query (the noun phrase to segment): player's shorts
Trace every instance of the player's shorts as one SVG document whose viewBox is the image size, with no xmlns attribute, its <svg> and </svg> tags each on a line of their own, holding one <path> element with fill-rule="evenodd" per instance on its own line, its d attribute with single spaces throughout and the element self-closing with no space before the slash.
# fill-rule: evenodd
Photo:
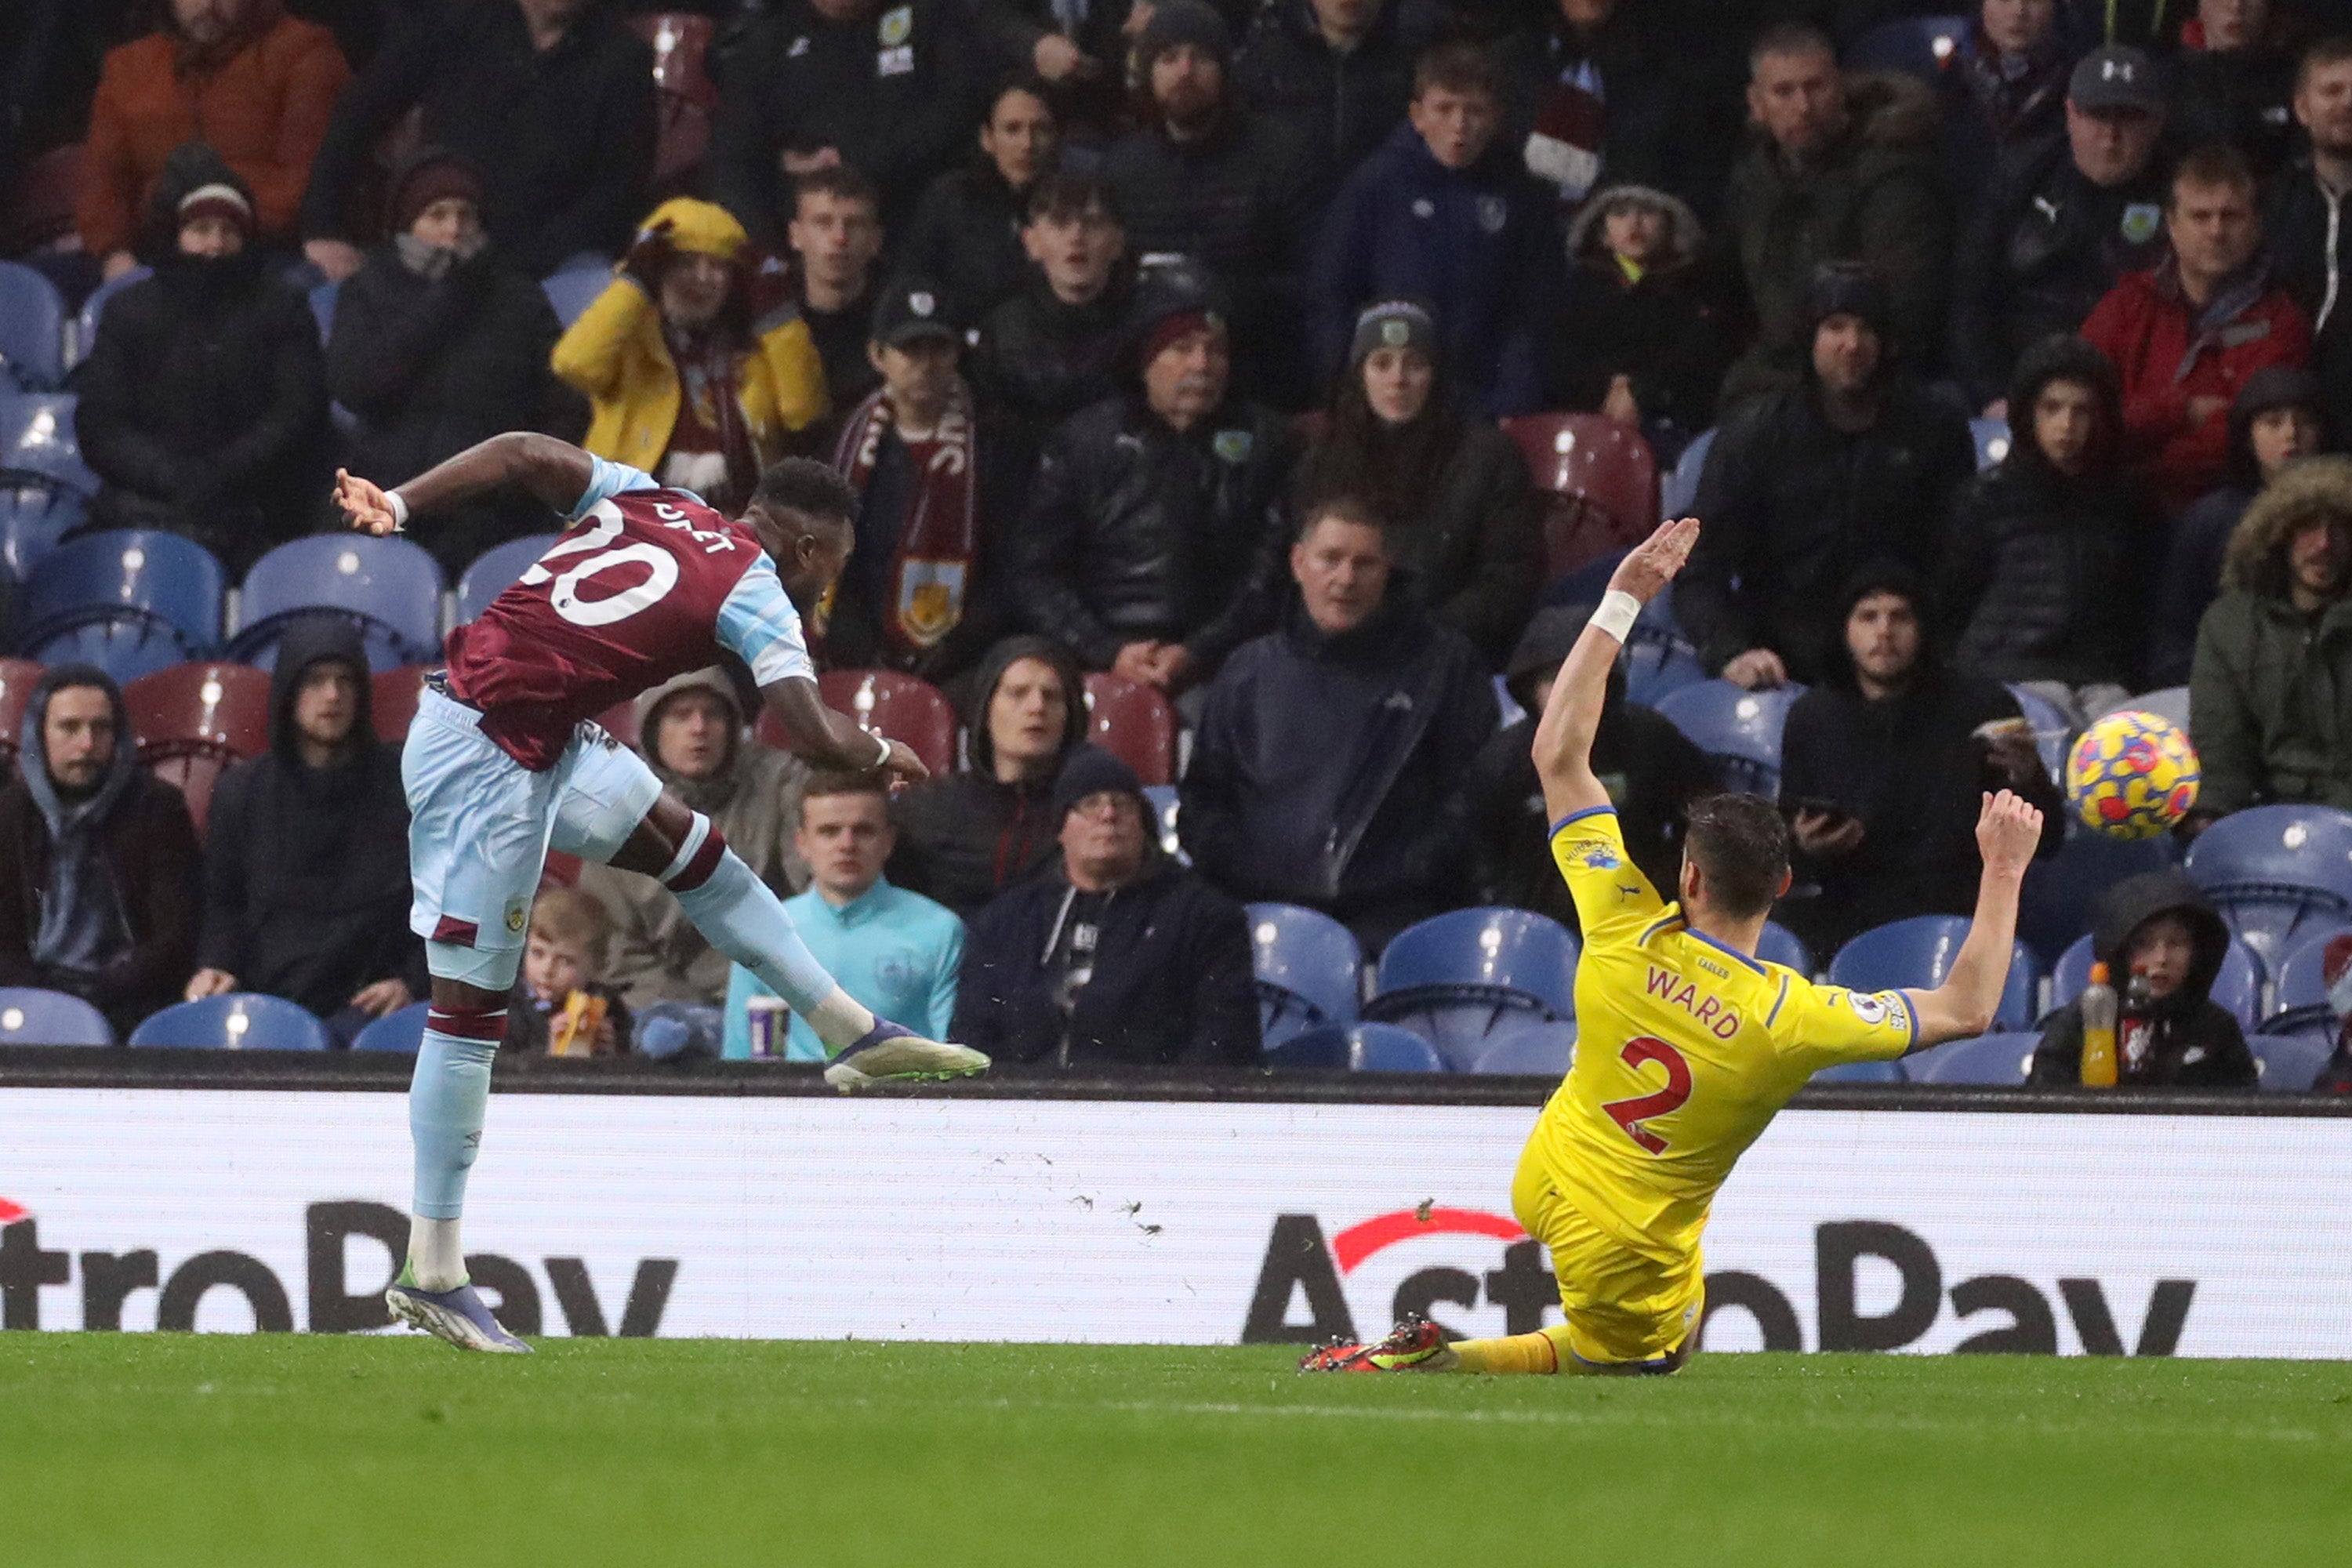
<svg viewBox="0 0 2352 1568">
<path fill-rule="evenodd" d="M 1701 1325 L 1705 1298 L 1702 1258 L 1697 1251 L 1669 1263 L 1633 1250 L 1602 1228 L 1560 1194 L 1531 1149 L 1522 1156 L 1513 1185 L 1514 1212 L 1523 1228 L 1548 1247 L 1559 1285 L 1571 1352 L 1589 1364 L 1616 1366 L 1660 1362 L 1684 1344 Z"/>
<path fill-rule="evenodd" d="M 593 723 L 582 723 L 554 766 L 541 773 L 525 769 L 479 731 L 480 713 L 428 687 L 424 690 L 403 752 L 402 775 L 411 815 L 412 930 L 427 940 L 430 973 L 491 990 L 508 990 L 519 969 L 530 910 L 550 847 L 603 864 L 616 855 L 661 795 L 660 781 L 641 759 Z"/>
</svg>

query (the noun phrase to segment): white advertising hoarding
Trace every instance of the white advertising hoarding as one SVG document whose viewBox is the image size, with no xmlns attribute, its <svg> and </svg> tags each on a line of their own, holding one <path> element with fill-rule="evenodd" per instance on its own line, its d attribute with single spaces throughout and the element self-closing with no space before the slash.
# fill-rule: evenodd
<svg viewBox="0 0 2352 1568">
<path fill-rule="evenodd" d="M 1507 1188 L 1532 1110 L 1473 1106 L 499 1094 L 473 1181 L 466 1232 L 477 1279 L 524 1331 L 808 1338 L 1216 1342 L 1291 1341 L 1382 1328 L 1404 1307 L 1471 1334 L 1526 1330 L 1558 1314 L 1540 1253 L 1508 1217 Z M 1720 1199 L 1707 1237 L 1708 1349 L 2005 1349 L 2211 1356 L 2352 1356 L 2352 1119 L 1790 1110 L 1750 1151 Z M 356 1330 L 376 1326 L 409 1188 L 405 1099 L 388 1093 L 10 1088 L 0 1100 L 0 1310 L 10 1327 Z"/>
</svg>

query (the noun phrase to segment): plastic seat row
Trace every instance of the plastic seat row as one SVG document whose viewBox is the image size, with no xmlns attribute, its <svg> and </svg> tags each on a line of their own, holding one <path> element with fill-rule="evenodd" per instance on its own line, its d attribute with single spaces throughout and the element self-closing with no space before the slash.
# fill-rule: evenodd
<svg viewBox="0 0 2352 1568">
<path fill-rule="evenodd" d="M 260 994 L 233 994 L 171 1006 L 147 1017 L 134 1029 L 128 1043 L 132 1047 L 322 1051 L 332 1048 L 334 1039 L 324 1023 L 295 1003 Z M 0 988 L 0 1043 L 68 1047 L 111 1046 L 116 1041 L 105 1017 L 89 1003 L 67 994 L 32 988 Z M 370 1024 L 352 1042 L 354 1050 L 416 1053 L 429 1005 L 420 1002 Z"/>
</svg>

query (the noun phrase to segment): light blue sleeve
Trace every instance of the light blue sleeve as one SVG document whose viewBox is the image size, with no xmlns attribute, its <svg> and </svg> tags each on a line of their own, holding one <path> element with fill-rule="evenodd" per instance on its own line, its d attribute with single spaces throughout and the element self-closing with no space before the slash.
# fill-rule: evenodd
<svg viewBox="0 0 2352 1568">
<path fill-rule="evenodd" d="M 597 504 L 616 495 L 661 488 L 657 481 L 641 469 L 592 456 L 592 473 L 589 485 L 574 506 L 563 515 L 567 523 L 577 523 Z"/>
<path fill-rule="evenodd" d="M 940 944 L 929 1007 L 929 1038 L 945 1042 L 951 1026 L 958 994 L 958 982 L 965 941 L 965 928 L 962 921 L 950 914 Z"/>
<path fill-rule="evenodd" d="M 715 626 L 719 642 L 742 658 L 761 687 L 793 677 L 814 679 L 815 676 L 798 612 L 784 589 L 772 562 L 762 553 L 743 574 L 720 607 Z"/>
</svg>

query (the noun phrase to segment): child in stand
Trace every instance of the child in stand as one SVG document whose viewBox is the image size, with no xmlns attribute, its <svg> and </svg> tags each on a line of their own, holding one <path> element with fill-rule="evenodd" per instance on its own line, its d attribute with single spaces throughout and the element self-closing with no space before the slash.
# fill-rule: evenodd
<svg viewBox="0 0 2352 1568">
<path fill-rule="evenodd" d="M 573 888 L 545 888 L 534 901 L 520 978 L 509 997 L 506 1049 L 511 1054 L 604 1057 L 627 1054 L 630 1048 L 631 1019 L 617 990 L 598 981 L 607 962 L 612 933 L 611 919 L 600 900 Z"/>
<path fill-rule="evenodd" d="M 2254 1088 L 2258 1074 L 2237 1017 L 2209 997 L 2228 950 L 2229 930 L 2200 892 L 2179 871 L 2159 871 L 2129 878 L 2108 889 L 2100 900 L 2094 942 L 2095 958 L 2107 964 L 2118 999 L 2126 997 L 2135 975 L 2147 981 L 2148 1026 L 2144 1040 L 2133 1041 L 2128 1016 L 2117 1035 L 2117 1082 L 2122 1085 L 2197 1088 Z M 2029 1082 L 2044 1086 L 2080 1084 L 2083 1034 L 2079 998 L 2051 1015 L 2035 1052 Z"/>
</svg>

